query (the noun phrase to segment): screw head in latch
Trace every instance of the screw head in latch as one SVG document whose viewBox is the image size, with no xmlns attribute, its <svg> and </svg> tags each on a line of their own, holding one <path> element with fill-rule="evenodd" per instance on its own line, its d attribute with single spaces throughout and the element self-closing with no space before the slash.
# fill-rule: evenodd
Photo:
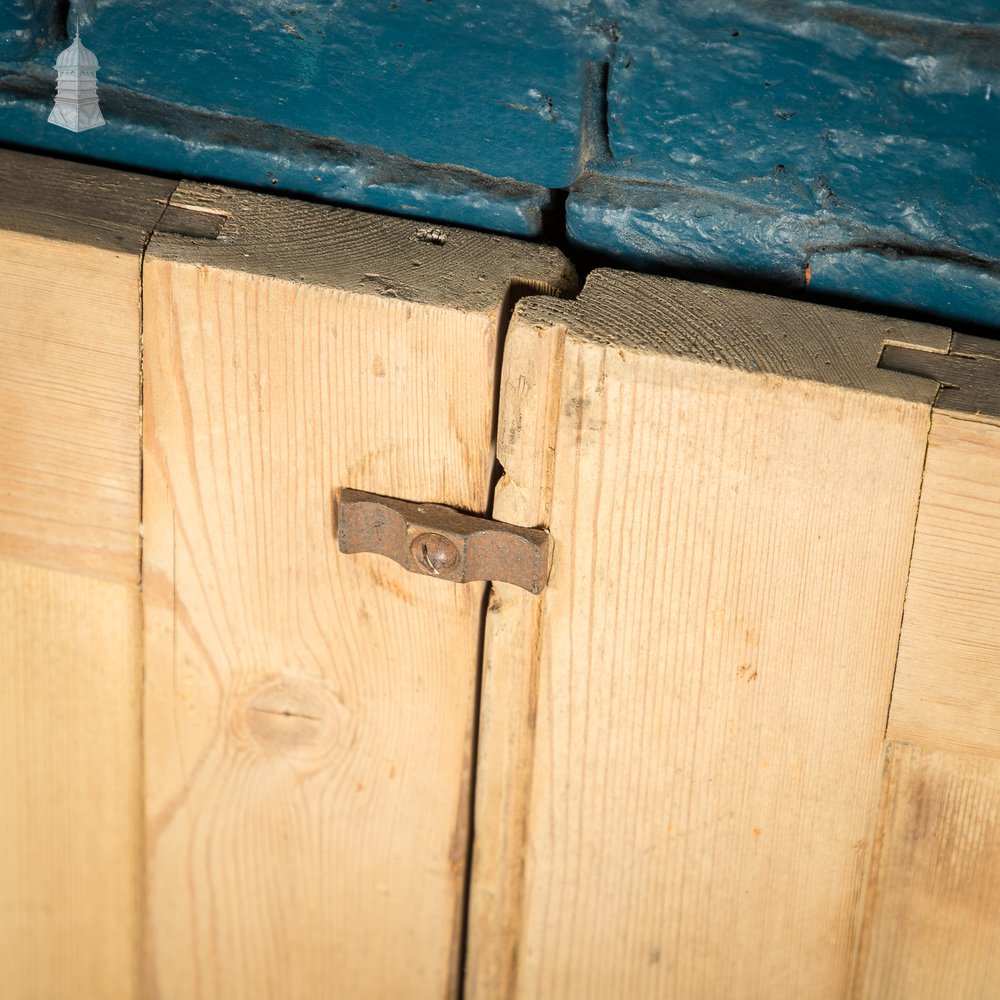
<svg viewBox="0 0 1000 1000">
<path fill-rule="evenodd" d="M 455 568 L 459 564 L 460 554 L 458 548 L 451 540 L 444 536 L 433 532 L 424 532 L 415 537 L 411 543 L 410 550 L 415 561 L 424 572 L 433 575 L 439 575 Z"/>
</svg>

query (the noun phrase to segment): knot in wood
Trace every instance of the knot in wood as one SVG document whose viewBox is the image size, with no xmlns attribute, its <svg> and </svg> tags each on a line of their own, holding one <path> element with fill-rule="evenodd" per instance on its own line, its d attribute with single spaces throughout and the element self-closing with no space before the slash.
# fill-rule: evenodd
<svg viewBox="0 0 1000 1000">
<path fill-rule="evenodd" d="M 249 702 L 246 719 L 250 734 L 261 747 L 271 750 L 287 750 L 316 742 L 321 738 L 327 713 L 322 693 L 310 684 L 301 680 L 286 678 L 271 683 L 257 692 Z"/>
</svg>

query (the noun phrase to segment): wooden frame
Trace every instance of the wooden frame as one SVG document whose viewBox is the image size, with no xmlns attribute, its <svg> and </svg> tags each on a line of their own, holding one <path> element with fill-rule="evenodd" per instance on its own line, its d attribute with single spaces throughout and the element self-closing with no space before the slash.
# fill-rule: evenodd
<svg viewBox="0 0 1000 1000">
<path fill-rule="evenodd" d="M 997 755 L 1000 748 L 1000 406 L 988 378 L 957 398 L 933 380 L 884 368 L 885 344 L 991 366 L 947 329 L 624 272 L 593 271 L 578 298 L 572 269 L 556 250 L 451 228 L 429 239 L 417 223 L 209 186 L 163 181 L 4 152 L 0 218 L 0 787 L 11 806 L 0 820 L 0 970 L 12 995 L 122 997 L 440 996 L 501 997 L 980 997 L 999 987 Z M 344 487 L 451 506 L 551 532 L 556 552 L 548 587 L 537 597 L 503 584 L 465 586 L 419 577 L 375 556 L 340 554 L 333 530 L 335 496 Z"/>
</svg>

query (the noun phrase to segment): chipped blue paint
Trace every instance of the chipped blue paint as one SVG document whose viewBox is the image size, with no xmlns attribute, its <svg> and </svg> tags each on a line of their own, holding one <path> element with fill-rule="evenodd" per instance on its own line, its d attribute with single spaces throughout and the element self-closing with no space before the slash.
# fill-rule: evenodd
<svg viewBox="0 0 1000 1000">
<path fill-rule="evenodd" d="M 876 311 L 886 308 L 899 308 L 901 303 L 928 302 L 925 311 L 946 321 L 974 323 L 983 323 L 997 317 L 1000 300 L 1000 273 L 995 269 L 938 258 L 909 258 L 871 251 L 852 250 L 812 255 L 810 263 L 810 291 Z"/>
<path fill-rule="evenodd" d="M 51 67 L 62 39 L 52 27 L 56 5 L 38 0 L 11 0 L 0 8 L 0 141 L 172 174 L 213 179 L 529 236 L 537 236 L 565 197 L 567 240 L 633 267 L 727 276 L 958 320 L 1000 326 L 1000 212 L 1000 15 L 987 0 L 678 0 L 627 4 L 620 0 L 533 0 L 512 4 L 464 0 L 235 0 L 167 4 L 148 0 L 71 0 L 88 45 L 99 54 L 106 128 L 78 137 L 44 125 L 55 79 Z"/>
<path fill-rule="evenodd" d="M 969 0 L 955 5 L 932 0 L 857 3 L 723 0 L 680 0 L 669 5 L 619 5 L 606 96 L 606 158 L 591 164 L 572 190 L 567 207 L 569 233 L 578 244 L 620 256 L 641 267 L 676 267 L 760 277 L 804 289 L 815 277 L 814 259 L 823 257 L 824 289 L 837 291 L 838 274 L 846 281 L 843 290 L 869 301 L 1000 325 L 1000 299 L 983 292 L 995 279 L 966 284 L 969 269 L 1000 274 L 1000 107 L 992 92 L 1000 86 L 1000 26 L 991 4 Z M 905 261 L 933 261 L 911 268 Z M 831 263 L 844 254 L 843 268 Z"/>
<path fill-rule="evenodd" d="M 551 192 L 540 186 L 500 180 L 460 167 L 435 167 L 368 147 L 354 146 L 270 124 L 160 102 L 100 83 L 100 99 L 107 126 L 80 135 L 46 125 L 54 88 L 54 74 L 31 67 L 0 81 L 0 138 L 19 145 L 127 167 L 259 188 L 528 237 L 539 235 Z"/>
<path fill-rule="evenodd" d="M 575 176 L 582 55 L 591 50 L 591 34 L 576 35 L 582 4 L 437 3 L 426 0 L 257 0 L 165 5 L 157 0 L 103 0 L 71 3 L 71 20 L 79 14 L 85 41 L 100 57 L 101 103 L 108 125 L 101 135 L 73 145 L 47 127 L 41 107 L 51 87 L 55 45 L 28 63 L 0 65 L 0 140 L 35 148 L 79 154 L 118 164 L 240 183 L 529 236 L 539 234 L 552 189 L 568 186 Z"/>
<path fill-rule="evenodd" d="M 8 0 L 0 5 L 0 62 L 14 62 L 28 59 L 36 53 L 38 45 L 44 42 L 52 26 L 54 11 L 42 9 L 32 0 Z"/>
<path fill-rule="evenodd" d="M 30 5 L 23 2 L 0 6 L 0 59 L 7 61 L 16 61 L 28 58 L 31 54 L 33 13 Z"/>
<path fill-rule="evenodd" d="M 237 4 L 224 0 L 193 5 L 180 17 L 177 5 L 155 0 L 105 0 L 98 6 L 87 44 L 107 54 L 104 75 L 107 82 L 171 104 L 209 108 L 239 118 L 272 122 L 306 133 L 366 145 L 428 163 L 461 165 L 488 174 L 552 188 L 571 182 L 579 97 L 573 21 L 561 15 L 557 5 L 429 2 L 425 0 L 289 0 L 244 0 Z"/>
<path fill-rule="evenodd" d="M 908 245 L 903 234 L 880 233 L 842 218 L 801 219 L 774 209 L 700 189 L 633 183 L 591 175 L 577 186 L 567 206 L 567 232 L 572 245 L 604 255 L 612 255 L 623 264 L 640 271 L 675 270 L 694 276 L 761 281 L 771 290 L 832 296 L 865 308 L 914 311 L 940 321 L 1000 326 L 1000 263 L 993 256 L 976 256 L 953 246 Z"/>
</svg>

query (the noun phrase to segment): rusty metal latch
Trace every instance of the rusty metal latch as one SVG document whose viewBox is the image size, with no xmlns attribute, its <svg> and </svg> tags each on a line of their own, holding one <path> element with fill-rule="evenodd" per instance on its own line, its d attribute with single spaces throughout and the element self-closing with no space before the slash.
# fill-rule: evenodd
<svg viewBox="0 0 1000 1000">
<path fill-rule="evenodd" d="M 420 504 L 344 488 L 339 497 L 337 523 L 340 550 L 345 553 L 374 553 L 388 557 L 412 572 L 454 582 L 498 581 L 510 583 L 536 594 L 541 592 L 548 577 L 551 555 L 551 540 L 547 531 L 521 527 L 463 513 L 444 505 L 430 503 Z"/>
</svg>

